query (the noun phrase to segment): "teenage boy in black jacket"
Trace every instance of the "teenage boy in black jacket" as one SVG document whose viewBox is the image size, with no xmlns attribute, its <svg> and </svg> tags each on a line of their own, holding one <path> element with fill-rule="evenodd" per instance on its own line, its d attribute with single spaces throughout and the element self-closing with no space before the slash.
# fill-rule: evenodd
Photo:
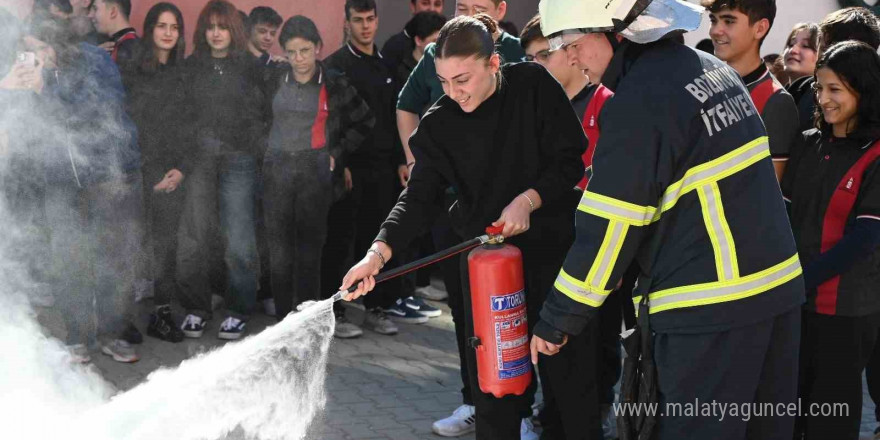
<svg viewBox="0 0 880 440">
<path fill-rule="evenodd" d="M 397 197 L 396 174 L 397 167 L 405 164 L 402 148 L 397 134 L 395 117 L 396 87 L 393 74 L 383 60 L 382 56 L 374 42 L 379 20 L 375 0 L 347 0 L 345 6 L 347 26 L 350 32 L 351 40 L 325 60 L 328 69 L 344 72 L 358 92 L 371 108 L 376 120 L 372 134 L 357 152 L 349 157 L 347 165 L 351 171 L 353 187 L 352 192 L 356 221 L 355 230 L 354 251 L 357 256 L 369 248 L 376 230 L 392 206 Z M 369 313 L 364 325 L 382 334 L 395 334 L 397 329 L 384 312 L 394 305 L 399 289 L 399 282 L 385 283 L 377 294 L 364 300 Z M 428 319 L 420 315 L 410 314 L 397 317 L 401 322 L 422 323 Z"/>
</svg>

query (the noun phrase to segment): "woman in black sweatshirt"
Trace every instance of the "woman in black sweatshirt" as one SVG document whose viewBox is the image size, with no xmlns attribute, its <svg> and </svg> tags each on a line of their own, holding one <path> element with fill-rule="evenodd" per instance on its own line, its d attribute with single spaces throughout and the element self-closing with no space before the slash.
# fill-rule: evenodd
<svg viewBox="0 0 880 440">
<path fill-rule="evenodd" d="M 453 227 L 462 239 L 483 235 L 486 226 L 503 224 L 503 235 L 522 250 L 530 330 L 574 237 L 574 211 L 580 194 L 572 189 L 583 176 L 582 155 L 588 145 L 582 127 L 559 83 L 540 65 L 531 62 L 501 66 L 491 35 L 495 32 L 495 23 L 487 16 L 457 17 L 444 26 L 436 43 L 437 72 L 446 94 L 427 112 L 410 141 L 416 161 L 408 186 L 383 225 L 376 240 L 366 255 L 344 278 L 342 288 L 348 288 L 357 280 L 364 279 L 352 298 L 372 290 L 375 284 L 374 276 L 397 250 L 401 250 L 434 219 L 446 188 L 453 187 L 459 201 L 449 210 Z M 520 438 L 521 419 L 529 415 L 536 381 L 524 395 L 499 398 L 478 391 L 475 355 L 468 349 L 468 366 L 475 409 L 477 439 Z M 541 357 L 541 370 L 551 370 L 560 363 L 545 363 L 548 358 Z M 468 282 L 464 281 L 465 304 L 469 304 Z M 467 336 L 473 336 L 472 322 L 466 322 Z M 527 437 L 532 435 L 529 423 L 524 421 Z M 462 279 L 467 280 L 465 260 Z"/>
<path fill-rule="evenodd" d="M 184 90 L 194 137 L 194 166 L 187 180 L 187 195 L 179 235 L 178 256 L 178 279 L 180 287 L 180 300 L 187 312 L 182 328 L 187 337 L 201 337 L 207 320 L 211 318 L 211 296 L 208 286 L 208 250 L 210 246 L 212 223 L 217 216 L 225 247 L 225 260 L 229 290 L 227 306 L 231 313 L 221 324 L 218 336 L 223 339 L 239 339 L 243 333 L 246 319 L 256 300 L 258 261 L 255 228 L 255 196 L 258 159 L 262 154 L 265 135 L 263 108 L 264 97 L 259 87 L 259 73 L 246 50 L 246 40 L 242 20 L 235 7 L 225 0 L 211 0 L 200 13 L 194 37 L 195 51 L 184 63 Z"/>
<path fill-rule="evenodd" d="M 151 315 L 147 334 L 171 342 L 182 342 L 183 334 L 172 318 L 170 304 L 177 288 L 175 273 L 178 225 L 184 199 L 183 180 L 190 172 L 191 164 L 189 158 L 191 137 L 185 123 L 183 93 L 184 87 L 180 70 L 185 50 L 183 15 L 177 7 L 169 3 L 158 3 L 148 11 L 144 24 L 144 37 L 138 41 L 133 56 L 120 66 L 124 84 L 127 92 L 127 110 L 138 129 L 138 142 L 141 149 L 144 197 L 149 239 L 152 250 L 152 261 L 155 311 Z"/>
<path fill-rule="evenodd" d="M 846 41 L 827 48 L 819 59 L 815 75 L 817 108 L 816 113 L 817 129 L 804 131 L 803 144 L 792 157 L 782 183 L 783 193 L 790 205 L 792 229 L 803 268 L 807 299 L 803 312 L 799 393 L 806 409 L 810 405 L 848 404 L 848 414 L 835 414 L 829 417 L 806 417 L 799 419 L 799 429 L 807 439 L 841 438 L 856 439 L 859 433 L 862 401 L 862 373 L 876 345 L 880 328 L 880 297 L 876 293 L 880 280 L 880 179 L 880 128 L 880 58 L 872 47 L 860 42 Z"/>
</svg>

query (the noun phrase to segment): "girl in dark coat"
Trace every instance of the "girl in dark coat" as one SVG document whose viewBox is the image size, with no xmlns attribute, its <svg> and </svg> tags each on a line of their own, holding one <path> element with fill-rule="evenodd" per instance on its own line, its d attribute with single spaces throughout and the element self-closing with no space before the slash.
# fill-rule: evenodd
<svg viewBox="0 0 880 440">
<path fill-rule="evenodd" d="M 228 284 L 227 305 L 230 313 L 221 324 L 218 336 L 223 339 L 238 339 L 243 334 L 247 317 L 255 304 L 259 266 L 255 228 L 255 200 L 257 165 L 265 140 L 265 124 L 263 112 L 263 96 L 256 67 L 247 53 L 244 27 L 237 9 L 226 0 L 212 0 L 202 9 L 194 36 L 195 51 L 184 63 L 184 82 L 187 110 L 192 117 L 187 121 L 194 133 L 194 164 L 187 179 L 187 194 L 178 238 L 177 269 L 181 303 L 188 312 L 181 328 L 187 337 L 200 337 L 212 311 L 208 281 L 209 255 L 212 225 L 218 219 L 224 245 Z"/>
<path fill-rule="evenodd" d="M 190 172 L 191 136 L 185 123 L 183 95 L 184 86 L 180 69 L 185 49 L 183 16 L 177 7 L 169 3 L 159 3 L 151 8 L 145 17 L 143 38 L 139 40 L 133 58 L 121 66 L 123 80 L 128 96 L 128 113 L 138 127 L 138 139 L 142 155 L 143 189 L 149 241 L 152 252 L 153 286 L 156 310 L 151 314 L 147 334 L 170 342 L 180 342 L 184 335 L 172 318 L 170 305 L 172 297 L 176 296 L 177 286 L 175 275 L 178 225 L 184 199 L 183 180 Z"/>
</svg>

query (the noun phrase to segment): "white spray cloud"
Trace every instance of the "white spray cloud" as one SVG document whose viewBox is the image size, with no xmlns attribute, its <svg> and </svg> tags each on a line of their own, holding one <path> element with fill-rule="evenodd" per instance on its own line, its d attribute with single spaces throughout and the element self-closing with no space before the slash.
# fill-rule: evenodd
<svg viewBox="0 0 880 440">
<path fill-rule="evenodd" d="M 40 186 L 42 167 L 57 160 L 69 166 L 69 142 L 56 142 L 70 138 L 77 144 L 99 133 L 122 130 L 115 114 L 96 111 L 88 129 L 71 129 L 70 125 L 54 124 L 30 98 L 9 100 L 3 95 L 0 104 L 0 430 L 4 439 L 29 440 L 60 438 L 71 440 L 220 439 L 233 432 L 261 440 L 302 440 L 312 420 L 325 407 L 324 380 L 334 321 L 331 302 L 325 300 L 251 337 L 183 362 L 178 368 L 154 371 L 143 384 L 120 394 L 92 368 L 72 363 L 66 347 L 39 324 L 27 298 L 38 284 L 32 277 L 47 265 L 46 229 L 52 226 L 40 221 L 39 208 L 24 216 L 17 205 L 8 205 L 6 199 L 39 203 L 9 185 Z M 52 149 L 56 154 L 32 153 L 31 147 Z M 22 133 L 35 134 L 29 143 L 21 143 Z M 90 313 L 83 310 L 58 310 L 62 313 Z M 98 90 L 98 85 L 87 83 L 85 90 Z M 36 171 L 20 166 L 31 161 Z M 81 258 L 85 260 L 95 256 L 86 252 Z M 68 292 L 56 289 L 56 296 Z M 87 159 L 75 157 L 78 163 Z"/>
</svg>

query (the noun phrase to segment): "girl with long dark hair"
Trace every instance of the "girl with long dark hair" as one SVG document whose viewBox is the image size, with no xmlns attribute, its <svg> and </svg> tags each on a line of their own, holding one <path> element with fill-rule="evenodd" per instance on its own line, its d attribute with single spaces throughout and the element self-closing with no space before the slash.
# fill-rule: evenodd
<svg viewBox="0 0 880 440">
<path fill-rule="evenodd" d="M 862 374 L 877 341 L 880 328 L 880 299 L 875 292 L 880 278 L 880 164 L 876 159 L 880 156 L 880 58 L 872 47 L 860 42 L 846 41 L 834 45 L 824 51 L 816 66 L 816 128 L 803 133 L 804 144 L 793 156 L 783 182 L 783 193 L 790 203 L 792 228 L 803 268 L 808 299 L 803 312 L 803 330 L 801 344 L 800 393 L 804 406 L 847 403 L 847 414 L 802 418 L 799 424 L 807 439 L 839 438 L 856 439 L 859 433 L 862 399 Z"/>
<path fill-rule="evenodd" d="M 368 136 L 374 123 L 374 117 L 370 109 L 344 75 L 334 71 L 328 71 L 318 59 L 323 46 L 317 27 L 309 18 L 298 15 L 287 20 L 280 32 L 280 42 L 290 63 L 280 64 L 271 71 L 268 83 L 270 112 L 273 116 L 263 168 L 264 195 L 263 200 L 270 254 L 270 278 L 279 321 L 303 301 L 319 299 L 320 293 L 332 289 L 321 289 L 321 270 L 322 251 L 327 233 L 327 216 L 333 197 L 332 173 Z M 344 311 L 337 305 L 335 335 L 342 338 L 356 337 L 362 333 L 361 329 L 346 320 Z"/>
<path fill-rule="evenodd" d="M 813 114 L 813 98 L 812 81 L 818 55 L 818 43 L 819 29 L 816 23 L 799 23 L 793 27 L 786 42 L 783 54 L 784 72 L 787 77 L 787 84 L 786 89 L 792 96 L 799 109 L 801 129 L 806 130 L 812 126 Z"/>
<path fill-rule="evenodd" d="M 184 198 L 182 183 L 192 166 L 189 160 L 192 140 L 185 122 L 183 94 L 184 86 L 180 68 L 185 50 L 183 14 L 174 4 L 162 2 L 155 5 L 147 12 L 143 27 L 143 38 L 138 41 L 132 58 L 120 66 L 128 96 L 128 112 L 138 128 L 138 139 L 142 154 L 143 187 L 148 236 L 152 254 L 155 311 L 151 314 L 147 334 L 171 342 L 181 342 L 183 335 L 171 315 L 170 303 L 177 290 L 175 274 L 178 225 Z"/>
<path fill-rule="evenodd" d="M 187 179 L 186 199 L 178 239 L 177 268 L 181 303 L 188 312 L 181 328 L 187 337 L 201 337 L 206 321 L 211 318 L 211 295 L 208 288 L 208 256 L 213 222 L 217 216 L 225 247 L 225 260 L 228 283 L 227 305 L 230 313 L 221 324 L 218 336 L 223 339 L 239 339 L 243 333 L 246 320 L 256 300 L 258 265 L 255 225 L 255 195 L 258 157 L 262 155 L 265 133 L 263 98 L 255 65 L 249 57 L 243 22 L 236 8 L 226 0 L 210 0 L 200 13 L 194 35 L 195 50 L 184 64 L 186 103 L 193 118 L 188 121 L 194 133 L 194 165 Z"/>
<path fill-rule="evenodd" d="M 581 193 L 572 190 L 584 174 L 581 157 L 587 145 L 583 129 L 561 85 L 541 66 L 532 62 L 501 66 L 500 56 L 494 52 L 495 21 L 481 13 L 475 17 L 458 16 L 446 23 L 440 32 L 435 51 L 437 73 L 445 93 L 425 115 L 409 141 L 417 160 L 408 184 L 365 257 L 347 273 L 340 288 L 345 289 L 362 278 L 353 298 L 369 292 L 375 285 L 374 274 L 433 221 L 446 189 L 452 186 L 459 199 L 449 212 L 454 229 L 461 240 L 484 234 L 485 226 L 503 224 L 503 235 L 522 250 L 530 332 L 574 237 L 574 211 Z M 500 398 L 481 392 L 477 380 L 475 352 L 464 348 L 474 406 L 462 405 L 453 417 L 475 420 L 477 439 L 537 438 L 528 419 L 537 381 L 521 396 L 510 395 Z M 583 416 L 586 405 L 598 405 L 594 397 L 591 402 L 559 392 L 560 407 L 577 410 L 577 416 L 561 414 L 572 436 L 601 435 L 598 417 Z M 593 377 L 590 373 L 570 371 L 572 349 L 559 354 L 565 358 L 540 357 L 541 378 L 553 379 L 555 386 L 563 387 L 566 380 L 577 380 L 577 375 Z M 473 335 L 466 256 L 461 264 L 465 331 L 458 338 L 461 345 Z"/>
</svg>

